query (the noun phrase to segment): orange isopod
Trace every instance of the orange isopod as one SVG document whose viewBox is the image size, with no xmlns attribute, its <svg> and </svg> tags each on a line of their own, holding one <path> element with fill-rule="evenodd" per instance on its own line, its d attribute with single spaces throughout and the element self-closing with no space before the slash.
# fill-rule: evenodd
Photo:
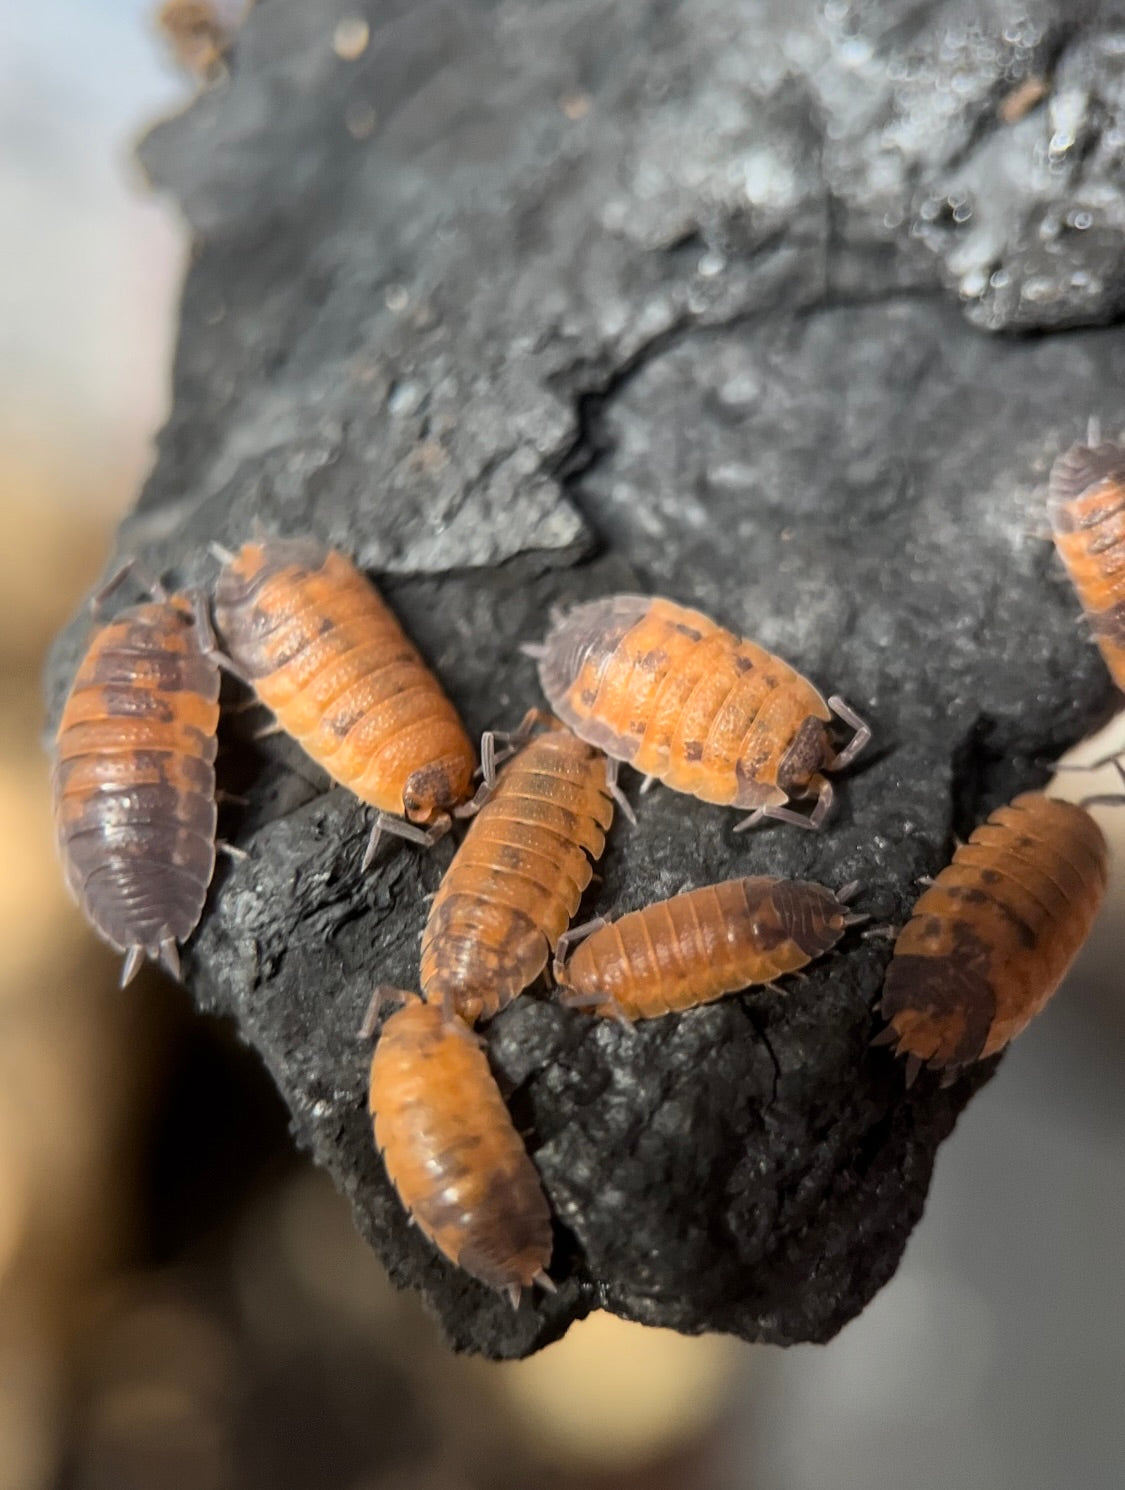
<svg viewBox="0 0 1125 1490">
<path fill-rule="evenodd" d="M 1097 440 L 1096 426 L 1091 429 L 1088 444 L 1076 444 L 1056 460 L 1049 481 L 1048 511 L 1057 547 L 1076 590 L 1109 671 L 1118 687 L 1125 690 L 1125 446 Z"/>
<path fill-rule="evenodd" d="M 808 681 L 777 657 L 715 624 L 702 614 L 663 598 L 622 594 L 583 604 L 555 622 L 543 645 L 524 649 L 538 658 L 541 685 L 556 714 L 581 738 L 671 787 L 716 804 L 754 809 L 736 828 L 737 832 L 767 817 L 819 829 L 832 802 L 832 788 L 821 772 L 845 768 L 867 744 L 871 731 L 838 696 L 826 701 Z M 827 728 L 834 711 L 856 731 L 843 751 L 834 751 Z M 793 796 L 817 798 L 810 815 L 796 813 L 783 805 Z"/>
<path fill-rule="evenodd" d="M 363 866 L 370 864 L 382 830 L 428 845 L 451 827 L 450 813 L 470 795 L 476 753 L 456 711 L 380 596 L 350 560 L 311 537 L 246 543 L 237 556 L 228 554 L 216 585 L 215 620 L 232 660 L 279 723 L 329 775 L 378 811 Z"/>
<path fill-rule="evenodd" d="M 953 1070 L 997 1053 L 1021 1032 L 1046 1004 L 1084 942 L 1105 894 L 1108 869 L 1107 845 L 1098 827 L 1085 808 L 1029 792 L 993 813 L 956 851 L 953 859 L 918 900 L 911 917 L 897 939 L 883 989 L 881 1013 L 891 1022 L 876 1043 L 896 1044 L 896 1054 L 908 1055 L 908 1081 L 922 1065 Z"/>
<path fill-rule="evenodd" d="M 698 888 L 630 913 L 611 923 L 595 921 L 561 938 L 554 973 L 565 1003 L 624 1020 L 651 1018 L 714 1001 L 723 995 L 797 971 L 834 947 L 849 926 L 868 918 L 848 913 L 847 902 L 858 886 L 849 886 L 837 894 L 816 883 L 760 876 L 738 878 Z M 564 957 L 570 943 L 581 935 L 585 938 L 569 958 Z"/>
<path fill-rule="evenodd" d="M 177 945 L 189 936 L 201 917 L 215 862 L 216 799 L 215 772 L 220 681 L 214 639 L 201 597 L 167 596 L 159 585 L 152 584 L 153 601 L 128 608 L 97 632 L 77 672 L 59 723 L 54 754 L 53 789 L 57 837 L 68 885 L 95 930 L 125 957 L 121 983 L 130 982 L 146 956 L 159 961 L 176 977 L 180 973 Z"/>
<path fill-rule="evenodd" d="M 550 1210 L 535 1168 L 517 1132 L 476 1037 L 461 1020 L 411 995 L 408 1002 L 387 1020 L 376 1043 L 370 1071 L 369 1105 L 376 1145 L 383 1156 L 389 1178 L 414 1221 L 440 1251 L 472 1276 L 503 1292 L 518 1306 L 521 1290 L 536 1283 L 553 1292 L 554 1286 L 546 1272 L 552 1249 Z"/>
<path fill-rule="evenodd" d="M 499 1011 L 540 976 L 558 940 L 572 918 L 593 872 L 591 860 L 600 857 L 613 814 L 614 763 L 550 719 L 548 730 L 531 738 L 501 770 L 493 792 L 475 817 L 436 893 L 422 938 L 421 983 L 424 997 L 472 1023 Z"/>
</svg>

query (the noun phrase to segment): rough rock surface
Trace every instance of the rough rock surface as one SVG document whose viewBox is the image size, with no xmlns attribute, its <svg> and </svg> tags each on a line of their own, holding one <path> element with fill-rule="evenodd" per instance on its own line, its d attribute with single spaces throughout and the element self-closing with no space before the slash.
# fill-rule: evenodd
<svg viewBox="0 0 1125 1490">
<path fill-rule="evenodd" d="M 229 78 L 146 139 L 141 158 L 157 186 L 174 194 L 199 241 L 185 290 L 173 412 L 153 474 L 118 543 L 177 584 L 211 579 L 207 540 L 310 529 L 354 554 L 376 577 L 475 729 L 514 722 L 539 695 L 519 642 L 541 636 L 549 605 L 626 588 L 665 592 L 751 634 L 872 718 L 876 746 L 844 783 L 829 831 L 818 837 L 780 826 L 735 838 L 732 815 L 663 791 L 643 799 L 636 829 L 617 823 L 589 908 L 609 913 L 740 871 L 863 881 L 862 908 L 894 920 L 982 813 L 1045 776 L 1044 764 L 1105 714 L 1111 690 L 1050 549 L 1037 535 L 1048 462 L 1098 414 L 1117 432 L 1125 337 L 1111 327 L 1124 287 L 1125 17 L 1112 5 L 731 0 L 261 1 L 236 45 Z M 424 905 L 453 849 L 395 848 L 361 877 L 366 813 L 282 740 L 250 742 L 251 715 L 224 724 L 222 784 L 251 798 L 221 826 L 251 857 L 221 866 L 184 974 L 200 1008 L 232 1015 L 289 1102 L 296 1138 L 332 1173 L 396 1281 L 421 1289 L 454 1344 L 501 1357 L 528 1353 L 593 1306 L 688 1331 L 719 1329 L 774 1343 L 828 1339 L 887 1281 L 922 1210 L 936 1150 L 987 1068 L 943 1091 L 925 1076 L 908 1095 L 889 1055 L 868 1049 L 886 946 L 857 938 L 785 993 L 756 992 L 627 1033 L 528 994 L 488 1029 L 490 1054 L 557 1215 L 556 1296 L 509 1306 L 444 1263 L 408 1225 L 373 1150 L 364 1106 L 367 1052 L 354 1037 L 373 982 L 413 985 Z M 53 719 L 89 631 L 81 616 L 56 645 L 47 682 Z M 371 40 L 355 61 L 332 49 L 343 15 L 366 14 Z"/>
</svg>

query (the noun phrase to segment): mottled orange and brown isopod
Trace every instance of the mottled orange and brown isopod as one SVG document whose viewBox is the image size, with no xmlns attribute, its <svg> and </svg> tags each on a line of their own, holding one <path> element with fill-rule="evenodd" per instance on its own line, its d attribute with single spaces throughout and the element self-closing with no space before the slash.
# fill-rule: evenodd
<svg viewBox="0 0 1125 1490">
<path fill-rule="evenodd" d="M 524 649 L 538 657 L 541 685 L 555 712 L 581 738 L 670 787 L 716 804 L 754 809 L 735 829 L 744 829 L 767 816 L 817 829 L 831 805 L 832 788 L 821 772 L 847 767 L 871 737 L 868 729 L 838 696 L 826 702 L 811 684 L 783 661 L 694 611 L 663 598 L 624 594 L 585 603 L 555 622 L 542 647 Z M 857 731 L 843 751 L 835 751 L 827 729 L 834 711 Z M 788 798 L 812 796 L 818 800 L 807 818 L 784 807 Z"/>
<path fill-rule="evenodd" d="M 854 885 L 837 894 L 816 883 L 759 876 L 734 879 L 695 889 L 628 914 L 611 923 L 591 923 L 591 931 L 566 961 L 563 956 L 575 932 L 563 937 L 554 973 L 565 1003 L 626 1020 L 650 1018 L 695 1007 L 754 984 L 765 984 L 800 969 L 833 948 L 850 925 L 867 918 L 848 914 L 847 901 Z"/>
<path fill-rule="evenodd" d="M 923 1063 L 935 1068 L 957 1068 L 995 1054 L 1024 1029 L 1046 1004 L 1086 939 L 1105 893 L 1108 869 L 1107 848 L 1098 826 L 1082 807 L 1029 792 L 993 813 L 956 851 L 952 861 L 921 896 L 898 939 L 884 985 L 881 1009 L 890 1023 L 878 1042 L 896 1044 L 896 1053 L 907 1055 L 909 1080 Z"/>
<path fill-rule="evenodd" d="M 1096 442 L 1075 445 L 1055 462 L 1049 482 L 1048 511 L 1056 543 L 1110 672 L 1118 687 L 1125 690 L 1125 448 L 1115 442 Z"/>
<path fill-rule="evenodd" d="M 216 586 L 215 621 L 232 660 L 281 725 L 329 775 L 379 811 L 364 863 L 369 863 L 382 830 L 428 844 L 450 827 L 450 812 L 469 797 L 476 756 L 455 709 L 381 597 L 349 559 L 310 537 L 249 542 L 223 566 Z"/>
<path fill-rule="evenodd" d="M 443 1008 L 413 998 L 386 1021 L 375 1047 L 370 1074 L 369 1105 L 376 1143 L 399 1198 L 423 1233 L 454 1263 L 518 1304 L 521 1290 L 535 1283 L 554 1291 L 546 1272 L 552 1248 L 550 1211 L 535 1168 L 515 1128 L 477 1039 L 458 1017 L 448 1018 Z"/>
<path fill-rule="evenodd" d="M 126 609 L 97 632 L 79 668 L 61 716 L 54 753 L 53 790 L 57 836 L 68 885 L 94 928 L 110 945 L 126 954 L 121 984 L 134 977 L 145 957 L 160 960 L 175 977 L 179 972 L 178 946 L 198 924 L 215 864 L 215 772 L 220 681 L 210 628 L 200 599 L 162 598 Z"/>
<path fill-rule="evenodd" d="M 591 860 L 600 857 L 613 814 L 611 762 L 552 720 L 553 727 L 529 740 L 502 769 L 493 792 L 472 823 L 436 893 L 422 938 L 421 981 L 424 997 L 471 1022 L 492 1016 L 531 984 L 544 969 L 552 950 L 573 916 L 593 873 Z"/>
</svg>

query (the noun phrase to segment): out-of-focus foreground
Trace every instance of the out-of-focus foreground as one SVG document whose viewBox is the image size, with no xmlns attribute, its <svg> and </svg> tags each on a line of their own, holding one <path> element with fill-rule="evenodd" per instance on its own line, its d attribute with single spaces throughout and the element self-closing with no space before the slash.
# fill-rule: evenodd
<svg viewBox="0 0 1125 1490">
<path fill-rule="evenodd" d="M 3 241 L 0 371 L 0 1013 L 0 1490 L 66 1485 L 84 1490 L 239 1490 L 269 1483 L 276 1490 L 456 1490 L 529 1484 L 835 1490 L 888 1486 L 1056 1487 L 1078 1471 L 1087 1490 L 1119 1485 L 1125 1457 L 1125 1290 L 1117 1252 L 1125 1205 L 1125 1009 L 1116 975 L 1123 876 L 1069 989 L 1016 1047 L 942 1155 L 929 1212 L 896 1279 L 867 1313 L 826 1350 L 756 1351 L 717 1338 L 686 1340 L 596 1316 L 535 1360 L 501 1367 L 449 1357 L 411 1298 L 393 1293 L 332 1189 L 291 1151 L 279 1105 L 255 1064 L 221 1029 L 192 1018 L 180 993 L 150 973 L 119 993 L 115 961 L 89 935 L 64 893 L 52 846 L 38 679 L 44 645 L 99 569 L 110 528 L 134 497 L 166 399 L 178 277 L 187 246 L 174 220 L 129 182 L 124 141 L 141 119 L 182 97 L 136 0 L 56 8 L 54 33 L 26 7 L 2 0 L 7 49 L 0 61 Z M 1125 853 L 1125 835 L 1110 810 L 1102 818 Z"/>
</svg>

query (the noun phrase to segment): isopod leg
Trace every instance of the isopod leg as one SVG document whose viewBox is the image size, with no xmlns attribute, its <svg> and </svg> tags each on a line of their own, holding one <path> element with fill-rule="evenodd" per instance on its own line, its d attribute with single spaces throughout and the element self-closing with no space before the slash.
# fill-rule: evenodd
<svg viewBox="0 0 1125 1490">
<path fill-rule="evenodd" d="M 407 841 L 430 848 L 451 829 L 451 819 L 444 814 L 428 828 L 424 829 L 392 815 L 381 812 L 376 815 L 360 869 L 366 871 L 374 859 L 383 833 L 399 837 Z"/>
<path fill-rule="evenodd" d="M 623 1028 L 633 1031 L 634 1022 L 617 1001 L 610 996 L 599 993 L 580 993 L 571 989 L 560 989 L 560 1001 L 564 1007 L 580 1010 L 592 1010 L 612 1019 Z"/>
<path fill-rule="evenodd" d="M 740 833 L 756 826 L 765 819 L 771 819 L 813 831 L 820 831 L 834 798 L 833 788 L 827 780 L 819 776 L 814 778 L 810 784 L 817 791 L 817 801 L 811 814 L 805 815 L 781 805 L 772 805 L 760 807 L 734 825 L 733 832 Z"/>
<path fill-rule="evenodd" d="M 248 688 L 253 688 L 251 679 L 220 646 L 215 632 L 206 598 L 201 588 L 195 588 L 190 594 L 193 622 L 202 653 L 219 667 L 225 670 Z"/>
<path fill-rule="evenodd" d="M 565 968 L 566 957 L 572 945 L 580 941 L 609 924 L 605 917 L 598 916 L 562 933 L 556 945 L 552 971 L 557 983 L 561 983 Z"/>
<path fill-rule="evenodd" d="M 899 1037 L 896 1028 L 892 1023 L 888 1023 L 880 1032 L 871 1039 L 870 1043 L 871 1047 L 881 1047 L 896 1043 Z"/>
<path fill-rule="evenodd" d="M 658 778 L 654 775 L 644 775 L 639 791 L 639 795 L 646 795 L 656 783 Z"/>
<path fill-rule="evenodd" d="M 1119 794 L 1098 794 L 1081 800 L 1079 805 L 1086 808 L 1092 805 L 1121 806 L 1125 801 L 1125 795 Z M 1113 757 L 1112 763 L 1124 785 L 1125 785 L 1125 767 L 1119 757 Z"/>
<path fill-rule="evenodd" d="M 160 580 L 149 572 L 135 556 L 130 556 L 119 564 L 107 580 L 91 597 L 90 606 L 91 611 L 96 617 L 107 599 L 129 575 L 133 575 L 142 589 L 154 600 L 163 602 L 168 598 L 167 591 Z"/>
<path fill-rule="evenodd" d="M 889 923 L 873 926 L 860 934 L 862 940 L 896 940 L 901 931 L 902 927 Z"/>
<path fill-rule="evenodd" d="M 357 1038 L 364 1040 L 371 1040 L 380 1015 L 385 1006 L 393 1003 L 397 1004 L 416 996 L 390 985 L 378 985 L 373 992 L 363 1019 Z"/>
<path fill-rule="evenodd" d="M 616 759 L 607 757 L 606 768 L 606 784 L 608 793 L 631 825 L 635 827 L 637 823 L 635 812 L 618 783 L 618 775 L 620 762 Z"/>
<path fill-rule="evenodd" d="M 872 737 L 871 727 L 837 694 L 828 699 L 829 708 L 856 732 L 845 748 L 835 756 L 830 765 L 831 770 L 843 770 L 866 748 Z"/>
<path fill-rule="evenodd" d="M 225 854 L 234 861 L 241 862 L 251 858 L 247 851 L 225 840 L 216 840 L 215 846 L 217 851 Z"/>
</svg>

